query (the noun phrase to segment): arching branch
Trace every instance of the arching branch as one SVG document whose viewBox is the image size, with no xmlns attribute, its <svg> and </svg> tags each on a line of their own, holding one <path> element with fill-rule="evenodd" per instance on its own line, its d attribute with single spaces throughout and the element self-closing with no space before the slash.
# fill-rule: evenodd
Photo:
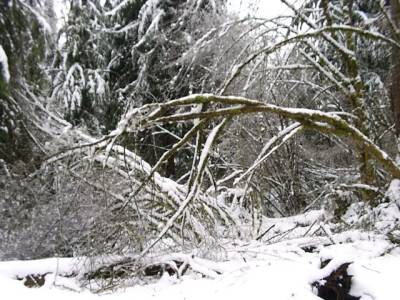
<svg viewBox="0 0 400 300">
<path fill-rule="evenodd" d="M 134 123 L 138 126 L 151 126 L 158 123 L 180 122 L 197 119 L 211 118 L 222 118 L 240 116 L 257 113 L 272 113 L 298 122 L 306 127 L 325 133 L 336 135 L 336 136 L 349 138 L 352 142 L 362 146 L 371 156 L 376 161 L 394 178 L 400 178 L 400 169 L 392 158 L 375 144 L 364 134 L 358 129 L 343 118 L 343 113 L 327 112 L 316 110 L 297 108 L 280 107 L 275 105 L 267 104 L 257 100 L 248 99 L 243 97 L 220 96 L 209 94 L 195 94 L 186 97 L 170 101 L 160 105 L 146 116 Z M 209 103 L 209 109 L 202 112 L 189 112 L 167 114 L 168 108 L 184 108 L 192 105 Z M 122 124 L 128 124 L 133 120 L 124 120 Z M 218 104 L 218 107 L 214 106 L 211 104 Z"/>
</svg>

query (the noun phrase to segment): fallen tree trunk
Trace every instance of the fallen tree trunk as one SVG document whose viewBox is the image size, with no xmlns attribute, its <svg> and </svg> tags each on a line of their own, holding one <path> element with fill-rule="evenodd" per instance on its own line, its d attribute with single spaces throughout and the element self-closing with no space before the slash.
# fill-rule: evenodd
<svg viewBox="0 0 400 300">
<path fill-rule="evenodd" d="M 348 263 L 344 263 L 332 271 L 331 271 L 329 275 L 319 280 L 312 283 L 312 286 L 317 289 L 319 297 L 325 300 L 357 300 L 361 297 L 355 297 L 349 294 L 351 288 L 351 284 L 352 276 L 348 274 L 348 268 L 351 263 L 349 261 Z M 321 263 L 321 268 L 328 268 L 328 265 L 331 260 L 326 260 Z"/>
</svg>

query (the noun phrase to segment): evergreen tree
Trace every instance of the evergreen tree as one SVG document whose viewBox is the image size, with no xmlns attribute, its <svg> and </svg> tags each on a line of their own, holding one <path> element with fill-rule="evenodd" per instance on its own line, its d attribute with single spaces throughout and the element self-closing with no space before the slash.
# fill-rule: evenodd
<svg viewBox="0 0 400 300">
<path fill-rule="evenodd" d="M 31 94 L 43 95 L 48 87 L 46 75 L 41 66 L 45 61 L 48 47 L 51 42 L 48 30 L 48 24 L 36 9 L 24 1 L 1 1 L 0 6 L 0 44 L 2 55 L 1 67 L 3 76 L 0 76 L 0 158 L 9 163 L 19 161 L 26 164 L 32 161 L 35 146 L 28 132 L 35 127 L 30 121 L 30 113 L 29 103 L 24 99 L 32 99 Z"/>
<path fill-rule="evenodd" d="M 223 22 L 223 2 L 191 0 L 167 1 L 153 1 L 132 1 L 126 6 L 120 9 L 113 17 L 118 24 L 124 24 L 118 31 L 122 32 L 116 37 L 114 47 L 116 60 L 111 71 L 119 77 L 111 78 L 113 89 L 118 95 L 113 96 L 128 99 L 130 107 L 135 107 L 154 102 L 161 103 L 167 100 L 194 93 L 216 91 L 213 72 L 209 72 L 213 65 L 212 54 L 208 49 L 198 49 L 197 43 L 202 39 L 214 37 L 208 34 Z M 155 128 L 135 137 L 135 146 L 144 159 L 151 163 L 155 163 L 166 150 L 176 142 L 176 138 L 170 134 Z M 178 178 L 190 169 L 189 161 L 180 161 L 180 171 L 176 171 L 174 157 L 171 157 L 164 169 L 165 174 L 170 177 Z M 188 129 L 174 125 L 165 127 L 166 131 L 182 136 Z"/>
<path fill-rule="evenodd" d="M 208 67 L 213 65 L 212 56 L 209 49 L 196 49 L 196 43 L 214 29 L 222 22 L 223 2 L 191 0 L 167 1 L 106 1 L 102 7 L 99 1 L 90 0 L 72 4 L 68 21 L 60 36 L 65 42 L 59 52 L 59 57 L 55 62 L 55 68 L 61 69 L 54 78 L 53 102 L 63 105 L 66 118 L 76 124 L 80 124 L 84 120 L 87 127 L 98 127 L 97 133 L 107 133 L 114 129 L 123 113 L 129 108 L 155 102 L 160 102 L 192 93 L 203 92 L 205 88 L 210 92 L 215 89 L 214 75 Z M 129 147 L 135 148 L 151 163 L 155 163 L 161 156 L 177 139 L 170 134 L 154 129 L 130 138 Z M 172 157 L 165 171 L 168 176 L 181 176 L 185 167 L 179 174 L 175 174 L 174 161 Z M 181 136 L 187 129 L 175 126 L 167 126 L 166 130 Z"/>
<path fill-rule="evenodd" d="M 106 114 L 105 110 L 109 102 L 109 88 L 108 83 L 109 71 L 107 68 L 109 48 L 107 44 L 108 40 L 108 35 L 104 33 L 105 24 L 104 23 L 103 8 L 97 0 L 91 0 L 87 1 L 72 1 L 67 22 L 59 35 L 60 36 L 59 43 L 61 48 L 57 51 L 53 66 L 57 71 L 54 77 L 53 83 L 54 87 L 52 95 L 53 104 L 63 111 L 66 119 L 76 125 L 83 123 L 94 133 L 100 134 L 104 126 L 102 122 Z"/>
</svg>

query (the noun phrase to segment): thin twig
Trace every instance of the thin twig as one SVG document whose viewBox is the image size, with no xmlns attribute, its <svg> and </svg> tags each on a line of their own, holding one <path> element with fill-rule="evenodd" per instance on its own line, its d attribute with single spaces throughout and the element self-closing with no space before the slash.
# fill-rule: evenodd
<svg viewBox="0 0 400 300">
<path fill-rule="evenodd" d="M 264 232 L 256 238 L 256 241 L 260 241 L 271 229 L 275 227 L 276 224 L 274 224 L 271 226 Z"/>
</svg>

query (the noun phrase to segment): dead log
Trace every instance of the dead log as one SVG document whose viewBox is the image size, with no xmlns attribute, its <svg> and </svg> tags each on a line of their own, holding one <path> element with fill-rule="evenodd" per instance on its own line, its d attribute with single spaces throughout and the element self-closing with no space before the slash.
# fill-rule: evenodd
<svg viewBox="0 0 400 300">
<path fill-rule="evenodd" d="M 171 276 L 175 275 L 178 278 L 186 273 L 190 269 L 195 272 L 201 274 L 205 277 L 209 277 L 213 278 L 221 274 L 221 271 L 216 269 L 212 266 L 203 265 L 203 260 L 195 258 L 194 256 L 188 255 L 181 254 L 177 255 L 171 255 L 159 258 L 157 261 L 138 261 L 132 258 L 128 258 L 102 265 L 85 273 L 84 276 L 85 280 L 121 279 L 134 276 L 161 277 L 166 272 Z"/>
<path fill-rule="evenodd" d="M 159 263 L 152 264 L 148 265 L 144 268 L 143 272 L 145 276 L 161 276 L 166 272 L 171 276 L 176 275 L 178 279 L 181 276 L 185 274 L 189 267 L 189 264 L 183 261 L 175 260 L 171 260 L 173 261 L 170 261 Z"/>
<path fill-rule="evenodd" d="M 355 297 L 349 294 L 351 287 L 351 282 L 352 276 L 348 274 L 347 270 L 350 263 L 344 263 L 338 267 L 338 268 L 322 279 L 314 282 L 312 286 L 317 289 L 318 293 L 318 297 L 327 300 L 357 300 L 361 297 Z M 321 263 L 321 268 L 326 267 L 331 260 L 326 260 Z"/>
<path fill-rule="evenodd" d="M 46 273 L 44 274 L 30 274 L 24 277 L 17 277 L 17 280 L 23 280 L 23 283 L 26 287 L 31 288 L 42 287 L 45 283 L 45 276 L 51 273 Z"/>
<path fill-rule="evenodd" d="M 135 259 L 126 258 L 106 265 L 99 266 L 99 267 L 89 271 L 84 274 L 84 278 L 88 280 L 105 279 L 124 278 L 133 273 L 137 272 L 137 264 Z"/>
</svg>

